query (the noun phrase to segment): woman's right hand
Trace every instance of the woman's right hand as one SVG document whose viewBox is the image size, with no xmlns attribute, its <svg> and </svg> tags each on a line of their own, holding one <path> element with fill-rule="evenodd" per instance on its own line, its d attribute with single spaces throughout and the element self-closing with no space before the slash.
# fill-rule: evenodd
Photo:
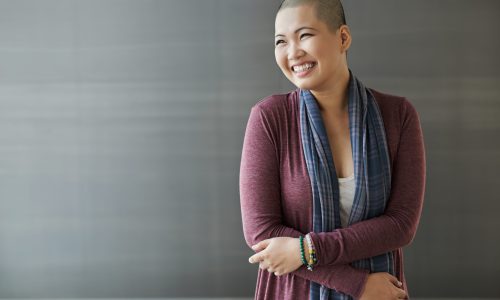
<svg viewBox="0 0 500 300">
<path fill-rule="evenodd" d="M 369 274 L 365 285 L 364 290 L 359 300 L 384 300 L 403 299 L 407 299 L 406 293 L 401 287 L 397 278 L 386 272 L 380 272 L 378 273 L 373 273 Z"/>
</svg>

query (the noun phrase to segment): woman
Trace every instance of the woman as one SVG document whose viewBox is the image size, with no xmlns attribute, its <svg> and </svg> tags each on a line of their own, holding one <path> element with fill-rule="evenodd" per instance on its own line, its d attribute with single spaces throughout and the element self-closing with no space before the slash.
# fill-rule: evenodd
<svg viewBox="0 0 500 300">
<path fill-rule="evenodd" d="M 425 185 L 425 156 L 422 132 L 418 115 L 412 104 L 405 98 L 391 95 L 365 88 L 348 67 L 346 53 L 352 41 L 340 1 L 306 0 L 284 0 L 276 16 L 275 58 L 284 75 L 298 88 L 288 93 L 272 95 L 261 100 L 252 107 L 245 134 L 240 171 L 240 195 L 244 235 L 247 243 L 256 253 L 249 258 L 250 263 L 259 263 L 255 299 L 408 299 L 408 291 L 403 270 L 403 247 L 411 243 L 415 235 L 422 208 Z"/>
</svg>

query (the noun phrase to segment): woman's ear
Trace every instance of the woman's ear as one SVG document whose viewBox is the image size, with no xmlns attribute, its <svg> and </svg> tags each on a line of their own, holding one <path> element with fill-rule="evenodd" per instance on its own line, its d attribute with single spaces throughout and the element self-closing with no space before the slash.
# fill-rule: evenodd
<svg viewBox="0 0 500 300">
<path fill-rule="evenodd" d="M 342 44 L 342 49 L 343 51 L 347 51 L 349 48 L 352 40 L 349 28 L 347 25 L 343 25 L 339 28 L 340 34 L 340 36 Z"/>
</svg>

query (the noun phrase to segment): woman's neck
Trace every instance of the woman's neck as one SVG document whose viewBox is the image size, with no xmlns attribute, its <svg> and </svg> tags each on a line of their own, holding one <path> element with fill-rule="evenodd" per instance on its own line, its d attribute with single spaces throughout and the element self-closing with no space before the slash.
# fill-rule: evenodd
<svg viewBox="0 0 500 300">
<path fill-rule="evenodd" d="M 345 70 L 342 70 L 340 75 L 333 85 L 330 85 L 327 89 L 319 91 L 310 91 L 315 97 L 318 102 L 320 110 L 322 114 L 333 115 L 341 115 L 346 113 L 348 109 L 348 87 L 350 76 L 349 71 L 346 67 Z"/>
</svg>

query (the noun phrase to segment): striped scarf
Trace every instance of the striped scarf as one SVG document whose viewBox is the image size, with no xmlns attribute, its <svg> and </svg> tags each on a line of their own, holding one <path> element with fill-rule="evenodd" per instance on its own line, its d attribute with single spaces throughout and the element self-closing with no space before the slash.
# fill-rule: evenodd
<svg viewBox="0 0 500 300">
<path fill-rule="evenodd" d="M 349 225 L 381 215 L 384 211 L 390 194 L 391 178 L 389 156 L 382 117 L 377 104 L 372 94 L 349 70 L 350 76 L 348 91 L 348 106 L 350 133 L 356 186 L 354 200 L 349 218 Z M 313 197 L 313 232 L 329 232 L 341 227 L 340 214 L 339 187 L 327 134 L 317 102 L 313 94 L 308 90 L 300 89 L 300 114 L 301 136 L 308 172 L 311 182 Z M 381 255 L 352 262 L 351 265 L 356 268 L 369 269 L 370 273 L 377 272 L 388 272 L 394 275 L 394 267 L 392 251 Z M 352 299 L 352 297 L 311 281 L 310 286 L 310 299 L 314 300 L 337 299 Z"/>
</svg>

